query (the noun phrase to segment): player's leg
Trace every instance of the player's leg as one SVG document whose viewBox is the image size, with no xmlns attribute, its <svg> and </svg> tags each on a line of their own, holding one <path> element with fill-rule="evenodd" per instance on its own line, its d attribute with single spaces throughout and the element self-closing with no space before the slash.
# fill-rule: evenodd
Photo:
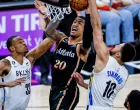
<svg viewBox="0 0 140 110">
<path fill-rule="evenodd" d="M 68 7 L 69 5 L 69 0 L 39 0 L 49 4 L 60 7 Z"/>
<path fill-rule="evenodd" d="M 60 109 L 67 110 L 74 110 L 74 109 L 79 101 L 79 91 L 78 87 L 71 87 L 73 88 L 68 88 L 64 90 L 61 91 L 55 88 L 52 88 L 51 92 L 50 93 L 50 110 L 62 110 Z"/>
<path fill-rule="evenodd" d="M 59 92 L 61 91 L 59 91 L 54 87 L 52 87 L 50 91 L 49 99 L 50 109 L 51 110 L 56 110 L 59 100 L 63 95 L 61 95 L 63 94 Z"/>
<path fill-rule="evenodd" d="M 50 110 L 60 110 L 60 106 L 62 101 L 64 100 L 62 99 L 66 97 L 65 96 L 66 90 L 64 90 L 60 89 L 55 86 L 52 86 L 50 92 L 49 102 L 50 104 Z"/>
<path fill-rule="evenodd" d="M 65 110 L 74 110 L 79 101 L 79 88 L 77 87 L 70 87 L 68 88 L 67 89 L 65 95 L 65 97 L 63 99 L 59 108 Z"/>
</svg>

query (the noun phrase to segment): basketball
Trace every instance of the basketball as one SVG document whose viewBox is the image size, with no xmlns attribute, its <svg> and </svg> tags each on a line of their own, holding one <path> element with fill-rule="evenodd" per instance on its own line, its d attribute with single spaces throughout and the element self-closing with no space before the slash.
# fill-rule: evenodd
<svg viewBox="0 0 140 110">
<path fill-rule="evenodd" d="M 82 11 L 88 8 L 88 0 L 71 0 L 70 3 L 71 8 L 72 8 L 78 11 Z"/>
</svg>

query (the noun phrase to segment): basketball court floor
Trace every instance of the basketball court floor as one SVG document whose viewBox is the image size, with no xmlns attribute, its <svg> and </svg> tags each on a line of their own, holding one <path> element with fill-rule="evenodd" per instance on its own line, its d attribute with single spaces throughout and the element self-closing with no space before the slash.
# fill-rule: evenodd
<svg viewBox="0 0 140 110">
<path fill-rule="evenodd" d="M 36 86 L 32 86 L 32 90 L 31 99 L 29 104 L 27 110 L 49 110 L 49 94 L 50 86 L 38 85 Z M 124 88 L 120 91 L 115 100 L 114 105 L 114 109 L 112 110 L 126 110 L 123 105 L 124 102 L 127 95 L 131 90 L 136 89 L 140 90 L 140 74 L 136 74 L 134 75 L 130 75 L 126 84 Z M 87 94 L 87 90 L 81 87 L 80 88 L 80 100 L 75 110 L 85 110 Z M 87 82 L 88 82 L 88 80 L 84 80 Z"/>
</svg>

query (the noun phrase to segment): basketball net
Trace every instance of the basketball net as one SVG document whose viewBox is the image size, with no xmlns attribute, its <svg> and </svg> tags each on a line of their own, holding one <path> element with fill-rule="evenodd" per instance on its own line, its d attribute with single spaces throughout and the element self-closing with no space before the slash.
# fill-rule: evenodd
<svg viewBox="0 0 140 110">
<path fill-rule="evenodd" d="M 47 11 L 46 15 L 45 16 L 45 17 L 49 17 L 51 21 L 55 22 L 57 20 L 62 20 L 64 18 L 64 14 L 70 14 L 72 12 L 70 6 L 68 7 L 63 8 L 61 7 L 54 6 L 46 3 Z"/>
</svg>

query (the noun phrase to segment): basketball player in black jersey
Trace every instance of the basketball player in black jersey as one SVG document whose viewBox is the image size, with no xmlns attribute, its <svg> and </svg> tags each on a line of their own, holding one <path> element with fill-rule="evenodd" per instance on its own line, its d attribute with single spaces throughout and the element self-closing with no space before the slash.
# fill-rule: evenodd
<svg viewBox="0 0 140 110">
<path fill-rule="evenodd" d="M 79 73 L 83 67 L 83 66 L 85 63 L 88 56 L 88 49 L 90 48 L 91 40 L 85 40 L 82 42 L 81 43 L 83 34 L 85 21 L 84 17 L 80 16 L 78 16 L 74 21 L 71 27 L 71 29 L 70 36 L 68 37 L 63 33 L 56 30 L 57 27 L 61 21 L 57 20 L 56 22 L 50 22 L 47 27 L 46 30 L 46 35 L 55 41 L 56 41 L 57 47 L 54 53 L 53 63 L 52 78 L 52 84 L 50 92 L 50 109 L 53 110 L 73 110 L 77 104 L 79 100 L 79 90 L 77 86 L 77 84 L 74 78 L 71 77 L 72 74 L 77 72 Z M 38 8 L 41 13 L 45 10 L 41 10 L 41 6 L 36 7 Z"/>
</svg>

